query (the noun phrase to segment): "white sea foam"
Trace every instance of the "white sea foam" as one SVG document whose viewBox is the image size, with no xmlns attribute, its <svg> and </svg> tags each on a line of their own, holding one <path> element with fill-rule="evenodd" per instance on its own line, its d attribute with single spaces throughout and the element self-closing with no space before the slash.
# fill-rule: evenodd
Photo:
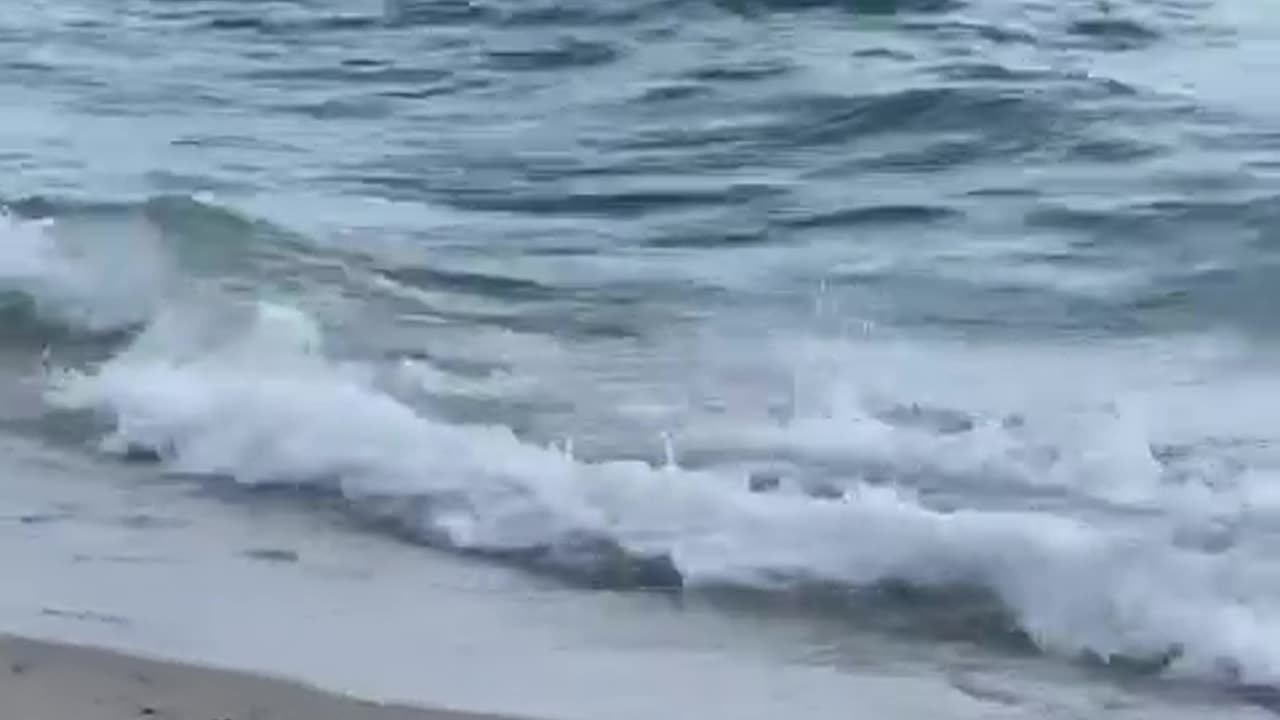
<svg viewBox="0 0 1280 720">
<path fill-rule="evenodd" d="M 1266 494 L 1202 482 L 1159 503 L 1166 472 L 1147 448 L 1151 429 L 1135 409 L 1123 404 L 1055 423 L 1012 423 L 978 412 L 970 430 L 946 434 L 878 419 L 851 399 L 772 427 L 720 433 L 726 447 L 874 459 L 884 467 L 1044 483 L 1037 472 L 1063 474 L 1053 481 L 1135 504 L 1148 519 L 1123 522 L 1061 512 L 1061 508 L 941 510 L 912 489 L 849 472 L 840 500 L 820 500 L 798 493 L 751 494 L 740 470 L 658 467 L 635 461 L 581 461 L 558 448 L 530 445 L 502 426 L 464 426 L 443 421 L 379 390 L 372 368 L 327 359 L 319 330 L 304 313 L 284 306 L 260 304 L 215 333 L 192 331 L 199 324 L 180 311 L 158 317 L 131 348 L 96 370 L 61 377 L 48 392 L 52 404 L 107 414 L 115 430 L 108 447 L 146 446 L 178 470 L 232 477 L 243 483 L 315 483 L 334 489 L 356 504 L 389 497 L 427 498 L 408 520 L 416 532 L 462 547 L 494 551 L 558 546 L 584 536 L 602 538 L 637 556 L 668 555 L 686 582 L 773 587 L 780 583 L 818 582 L 856 588 L 891 580 L 939 590 L 955 585 L 985 588 L 1012 611 L 1021 627 L 1044 648 L 1070 653 L 1175 658 L 1173 668 L 1255 682 L 1280 682 L 1280 568 L 1250 546 L 1233 539 L 1214 549 L 1183 540 L 1206 526 L 1196 508 L 1214 507 L 1231 522 L 1246 520 L 1247 499 Z M 1052 461 L 1034 460 L 1036 443 L 1050 444 Z M 1115 421 L 1090 430 L 1089 423 L 1107 417 Z M 678 437 L 670 454 L 679 460 Z"/>
<path fill-rule="evenodd" d="M 103 220 L 90 223 L 67 223 L 51 219 L 22 220 L 0 211 L 0 292 L 16 292 L 30 299 L 37 313 L 47 321 L 95 332 L 118 329 L 145 321 L 161 298 L 168 273 L 160 246 L 142 222 L 130 220 L 120 224 Z"/>
</svg>

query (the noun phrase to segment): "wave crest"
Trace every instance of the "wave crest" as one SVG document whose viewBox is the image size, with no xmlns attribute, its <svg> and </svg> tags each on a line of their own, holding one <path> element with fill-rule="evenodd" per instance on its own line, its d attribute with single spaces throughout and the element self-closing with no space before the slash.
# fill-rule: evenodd
<svg viewBox="0 0 1280 720">
<path fill-rule="evenodd" d="M 800 493 L 752 493 L 740 471 L 652 466 L 640 461 L 581 461 L 567 452 L 524 442 L 506 427 L 454 425 L 385 391 L 388 378 L 371 366 L 327 359 L 320 330 L 307 315 L 286 306 L 256 304 L 221 318 L 216 331 L 177 312 L 156 319 L 128 350 L 96 370 L 63 374 L 48 391 L 54 405 L 104 413 L 115 428 L 105 446 L 120 452 L 145 447 L 176 471 L 228 477 L 246 485 L 296 485 L 340 494 L 354 511 L 422 542 L 511 559 L 602 586 L 733 587 L 769 592 L 820 586 L 854 597 L 866 589 L 902 587 L 940 598 L 990 597 L 989 623 L 999 627 L 1007 616 L 1015 631 L 1050 651 L 1108 659 L 1135 658 L 1161 667 L 1252 683 L 1280 682 L 1280 615 L 1275 611 L 1280 575 L 1268 564 L 1185 547 L 1141 524 L 1109 526 L 1038 510 L 936 509 L 908 489 L 851 479 L 840 494 L 823 499 Z"/>
<path fill-rule="evenodd" d="M 25 336 L 43 325 L 59 329 L 101 334 L 134 327 L 146 322 L 165 293 L 164 286 L 169 276 L 167 261 L 153 232 L 143 223 L 134 221 L 23 219 L 0 210 L 0 310 L 15 320 L 10 329 L 20 329 Z"/>
</svg>

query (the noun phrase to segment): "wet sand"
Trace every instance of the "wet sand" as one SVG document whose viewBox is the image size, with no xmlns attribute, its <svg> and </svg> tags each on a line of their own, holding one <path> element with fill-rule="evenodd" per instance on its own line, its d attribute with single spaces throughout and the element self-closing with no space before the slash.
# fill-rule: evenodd
<svg viewBox="0 0 1280 720">
<path fill-rule="evenodd" d="M 502 720 L 493 716 L 369 703 L 313 689 L 284 680 L 168 662 L 149 660 L 87 647 L 47 643 L 0 635 L 0 717 L 16 720 L 136 720 L 147 717 L 156 720 Z"/>
</svg>

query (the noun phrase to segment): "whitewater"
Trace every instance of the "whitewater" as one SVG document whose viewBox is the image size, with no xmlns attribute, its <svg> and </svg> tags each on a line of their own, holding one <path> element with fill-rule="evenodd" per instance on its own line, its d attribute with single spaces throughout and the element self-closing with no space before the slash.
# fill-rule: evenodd
<svg viewBox="0 0 1280 720">
<path fill-rule="evenodd" d="M 1217 439 L 1240 430 L 1240 417 L 1190 417 L 1208 392 L 1231 391 L 1255 428 L 1270 377 L 1238 368 L 1238 350 L 1203 339 L 1180 340 L 1174 361 L 1169 347 L 1118 344 L 1074 359 L 1061 348 L 966 348 L 942 342 L 912 346 L 870 335 L 830 339 L 815 349 L 782 335 L 791 366 L 766 368 L 791 377 L 787 416 L 688 412 L 678 432 L 643 437 L 657 452 L 649 460 L 577 457 L 568 441 L 539 443 L 501 425 L 453 423 L 432 408 L 430 392 L 450 377 L 424 360 L 360 361 L 328 350 L 322 327 L 302 310 L 279 302 L 222 298 L 215 294 L 154 296 L 161 259 L 136 256 L 130 267 L 150 282 L 127 281 L 56 234 L 56 222 L 7 219 L 5 287 L 19 291 L 36 322 L 92 335 L 135 328 L 86 367 L 66 367 L 53 344 L 41 394 L 54 411 L 91 415 L 101 431 L 100 449 L 121 458 L 160 463 L 168 473 L 251 486 L 282 486 L 334 495 L 353 514 L 426 545 L 507 560 L 590 586 L 692 592 L 730 589 L 809 596 L 850 615 L 892 612 L 894 603 L 915 605 L 909 633 L 1000 644 L 1025 640 L 1045 652 L 1106 663 L 1123 662 L 1231 685 L 1269 686 L 1277 681 L 1277 568 L 1265 553 L 1265 527 L 1275 507 L 1265 441 Z M 1075 390 L 1046 397 L 1040 375 L 1095 377 L 1092 399 Z M 947 387 L 929 388 L 921 357 L 948 358 Z M 752 492 L 750 477 L 763 471 L 780 480 L 777 492 Z M 886 405 L 896 391 L 951 405 Z M 997 494 L 993 500 L 957 505 L 958 487 Z M 1008 368 L 1016 363 L 1029 387 L 1009 388 Z M 806 398 L 800 387 L 821 381 L 822 396 Z"/>
</svg>

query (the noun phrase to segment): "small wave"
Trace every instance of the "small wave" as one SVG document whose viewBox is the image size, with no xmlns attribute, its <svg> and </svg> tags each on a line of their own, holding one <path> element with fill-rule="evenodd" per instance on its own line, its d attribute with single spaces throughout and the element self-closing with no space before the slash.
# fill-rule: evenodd
<svg viewBox="0 0 1280 720">
<path fill-rule="evenodd" d="M 931 133 L 974 133 L 982 137 L 987 154 L 1029 150 L 1045 142 L 1048 124 L 1062 120 L 1052 108 L 1024 93 L 993 88 L 918 88 L 861 96 L 815 96 L 794 98 L 790 104 L 792 117 L 780 134 L 788 143 L 806 147 L 842 144 L 884 133 L 914 133 L 926 138 Z"/>
<path fill-rule="evenodd" d="M 18 328 L 36 329 L 43 324 L 57 328 L 82 330 L 92 333 L 111 333 L 143 324 L 162 295 L 167 270 L 155 240 L 144 226 L 131 223 L 60 224 L 52 220 L 24 220 L 0 213 L 0 298 L 7 294 L 10 302 L 1 301 L 7 312 L 18 317 Z"/>
<path fill-rule="evenodd" d="M 272 34 L 289 34 L 302 32 L 361 30 L 384 25 L 383 19 L 376 16 L 352 15 L 333 15 L 303 20 L 275 20 L 258 15 L 250 16 L 223 16 L 208 19 L 204 26 L 212 30 L 229 31 L 253 31 Z"/>
<path fill-rule="evenodd" d="M 699 232 L 689 231 L 674 233 L 664 233 L 653 238 L 646 243 L 650 247 L 665 249 L 724 249 L 767 245 L 771 243 L 778 242 L 778 238 L 769 233 L 766 229 L 754 228 L 737 229 L 722 227 L 712 227 Z"/>
<path fill-rule="evenodd" d="M 492 20 L 497 14 L 495 8 L 488 4 L 467 0 L 383 0 L 383 15 L 386 22 L 396 27 L 427 25 L 434 26 L 456 24 L 465 24 Z"/>
<path fill-rule="evenodd" d="M 403 90 L 444 87 L 454 76 L 453 72 L 432 67 L 408 66 L 390 61 L 370 59 L 356 59 L 345 61 L 337 66 L 297 67 L 273 67 L 249 71 L 241 75 L 244 79 L 277 86 L 287 85 L 294 86 L 305 84 L 324 85 L 339 83 L 348 87 L 367 85 L 398 87 Z"/>
<path fill-rule="evenodd" d="M 964 3 L 959 0 L 716 0 L 717 4 L 733 12 L 746 15 L 753 15 L 765 12 L 788 12 L 800 10 L 831 9 L 865 15 L 887 15 L 952 12 L 963 7 Z"/>
<path fill-rule="evenodd" d="M 53 226 L 83 221 L 90 222 L 100 221 L 117 222 L 131 220 L 148 224 L 162 235 L 189 244 L 209 242 L 229 243 L 239 249 L 255 230 L 265 229 L 266 223 L 215 203 L 187 195 L 157 195 L 138 202 L 104 202 L 39 195 L 5 200 L 0 198 L 0 207 L 7 208 L 10 221 L 28 221 Z"/>
<path fill-rule="evenodd" d="M 10 341 L 26 343 L 119 341 L 145 326 L 161 307 L 197 293 L 205 277 L 216 283 L 255 271 L 256 261 L 296 253 L 298 239 L 287 231 L 210 202 L 179 196 L 156 196 L 141 202 L 97 202 L 36 195 L 0 203 L 0 318 L 5 319 L 0 334 Z"/>
<path fill-rule="evenodd" d="M 488 64 L 495 70 L 507 72 L 520 71 L 537 72 L 561 71 L 572 68 L 581 68 L 607 64 L 618 60 L 622 55 L 621 49 L 613 44 L 572 38 L 561 38 L 552 45 L 522 49 L 494 49 L 487 53 Z"/>
<path fill-rule="evenodd" d="M 393 281 L 407 286 L 425 289 L 437 289 L 458 293 L 495 297 L 507 300 L 552 300 L 560 296 L 556 289 L 531 280 L 516 277 L 474 272 L 456 271 L 418 266 L 383 270 L 381 274 Z"/>
<path fill-rule="evenodd" d="M 446 189 L 433 192 L 440 200 L 460 209 L 515 212 L 549 216 L 615 217 L 632 217 L 730 205 L 744 201 L 758 194 L 753 188 L 734 187 L 714 188 L 699 187 L 655 189 L 603 187 L 593 191 L 573 191 L 557 192 L 530 188 L 522 192 L 478 192 L 468 189 Z M 364 181 L 373 184 L 375 180 L 371 178 Z"/>
<path fill-rule="evenodd" d="M 1086 39 L 1103 49 L 1112 50 L 1130 50 L 1143 48 L 1160 39 L 1160 33 L 1136 20 L 1119 17 L 1105 16 L 1079 20 L 1071 23 L 1067 29 L 1069 33 Z"/>
<path fill-rule="evenodd" d="M 683 78 L 693 82 L 714 86 L 723 83 L 747 83 L 773 79 L 794 72 L 794 67 L 782 60 L 765 58 L 754 59 L 736 63 L 725 62 L 708 64 L 694 68 L 683 74 Z"/>
<path fill-rule="evenodd" d="M 940 78 L 947 81 L 970 81 L 1031 84 L 1036 83 L 1044 83 L 1058 79 L 1053 73 L 1038 69 L 1025 69 L 1012 67 L 986 60 L 981 61 L 949 62 L 933 66 L 930 70 Z"/>
<path fill-rule="evenodd" d="M 500 26 L 524 28 L 553 26 L 558 28 L 596 26 L 615 27 L 647 18 L 659 17 L 678 11 L 684 0 L 638 0 L 634 2 L 593 2 L 588 0 L 490 0 L 483 2 L 476 0 L 383 0 L 384 19 L 394 27 L 479 23 L 483 22 Z"/>
<path fill-rule="evenodd" d="M 902 485 L 873 483 L 853 472 L 826 499 L 789 491 L 751 492 L 740 472 L 628 461 L 578 459 L 569 451 L 529 444 L 505 427 L 452 425 L 383 391 L 375 367 L 327 359 L 321 333 L 307 316 L 289 307 L 259 304 L 210 336 L 191 317 L 175 312 L 159 316 L 128 350 L 96 370 L 57 377 L 47 397 L 57 407 L 103 413 L 114 428 L 104 447 L 122 452 L 145 448 L 176 471 L 230 478 L 248 486 L 317 488 L 342 496 L 354 512 L 419 541 L 508 559 L 598 585 L 700 588 L 733 587 L 768 593 L 831 587 L 839 598 L 878 597 L 924 608 L 969 607 L 973 623 L 1026 637 L 1040 648 L 1109 662 L 1127 660 L 1246 683 L 1280 683 L 1280 617 L 1267 602 L 1277 581 L 1266 564 L 1236 562 L 1232 553 L 1201 552 L 1137 525 L 1111 526 L 1035 509 L 938 508 Z M 987 423 L 927 409 L 822 432 L 813 422 L 795 421 L 778 431 L 842 454 L 904 452 L 902 441 L 916 437 L 919 452 L 891 460 L 956 459 L 956 451 L 982 438 L 1015 438 L 1022 423 Z M 1101 427 L 1091 438 L 1112 440 L 1079 453 L 1082 472 L 1101 478 L 1095 489 L 1123 500 L 1145 497 L 1159 471 L 1157 461 L 1127 451 L 1123 429 Z M 964 461 L 989 470 L 993 458 L 978 454 Z"/>
<path fill-rule="evenodd" d="M 844 209 L 822 213 L 815 213 L 797 217 L 785 222 L 788 226 L 802 229 L 813 228 L 848 227 L 872 225 L 928 224 L 957 218 L 962 214 L 954 209 L 941 206 L 917 205 L 874 205 Z"/>
<path fill-rule="evenodd" d="M 126 342 L 129 338 L 134 326 L 98 328 L 75 327 L 73 323 L 50 316 L 49 312 L 41 309 L 33 299 L 20 293 L 0 291 L 0 346 L 34 349 L 51 346 L 81 345 L 111 347 Z"/>
</svg>

